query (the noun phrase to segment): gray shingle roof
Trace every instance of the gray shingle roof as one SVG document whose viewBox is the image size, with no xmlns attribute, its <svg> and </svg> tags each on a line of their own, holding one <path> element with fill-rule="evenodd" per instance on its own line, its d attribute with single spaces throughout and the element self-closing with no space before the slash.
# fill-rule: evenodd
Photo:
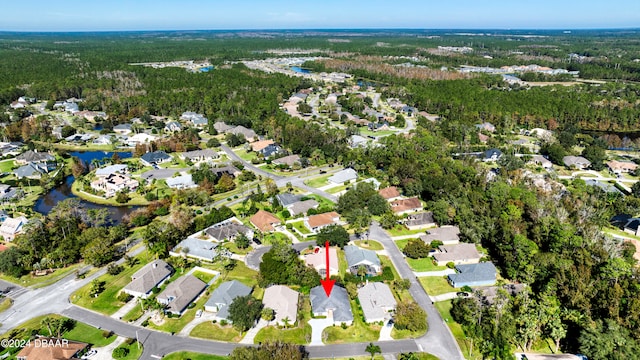
<svg viewBox="0 0 640 360">
<path fill-rule="evenodd" d="M 310 199 L 308 200 L 300 201 L 293 203 L 289 209 L 291 215 L 295 216 L 297 215 L 306 213 L 309 209 L 316 208 L 320 205 L 319 204 L 316 200 Z"/>
<path fill-rule="evenodd" d="M 284 193 L 280 194 L 277 194 L 276 197 L 281 206 L 286 207 L 300 201 L 301 197 L 300 195 L 296 195 L 289 193 Z"/>
<path fill-rule="evenodd" d="M 366 321 L 375 321 L 388 315 L 388 311 L 396 307 L 397 303 L 388 285 L 380 282 L 372 282 L 367 284 L 358 290 L 358 296 Z"/>
<path fill-rule="evenodd" d="M 244 225 L 233 222 L 228 222 L 221 225 L 208 228 L 204 231 L 217 241 L 221 241 L 227 239 L 232 238 L 239 234 L 246 234 L 252 231 L 250 228 Z"/>
<path fill-rule="evenodd" d="M 31 150 L 29 150 L 21 154 L 16 157 L 16 160 L 26 162 L 39 162 L 54 161 L 55 157 L 45 152 L 38 152 Z"/>
<path fill-rule="evenodd" d="M 334 322 L 348 322 L 353 321 L 353 316 L 347 292 L 345 288 L 338 286 L 334 286 L 332 292 L 328 298 L 323 287 L 322 286 L 318 286 L 311 289 L 310 294 L 310 299 L 312 307 L 312 311 L 315 313 L 325 313 L 329 310 L 332 310 Z"/>
<path fill-rule="evenodd" d="M 415 226 L 431 224 L 435 223 L 435 221 L 433 217 L 433 213 L 429 211 L 430 212 L 426 212 L 414 214 L 409 215 L 405 223 L 408 226 Z"/>
<path fill-rule="evenodd" d="M 496 281 L 496 269 L 493 263 L 489 262 L 481 262 L 483 263 L 457 265 L 455 269 L 459 272 L 455 274 L 449 274 L 447 278 L 456 283 L 483 282 Z"/>
<path fill-rule="evenodd" d="M 152 291 L 153 288 L 166 278 L 173 273 L 173 268 L 163 260 L 156 260 L 151 263 L 149 263 L 132 275 L 132 281 L 125 286 L 124 290 L 127 290 L 143 294 L 147 294 Z"/>
<path fill-rule="evenodd" d="M 202 240 L 192 237 L 188 237 L 180 242 L 173 250 L 174 252 L 179 253 L 178 249 L 188 249 L 187 255 L 212 260 L 216 256 L 217 252 L 215 249 L 219 245 L 210 241 Z"/>
<path fill-rule="evenodd" d="M 357 246 L 349 245 L 344 247 L 345 254 L 349 267 L 356 266 L 364 262 L 370 262 L 373 264 L 380 266 L 380 261 L 375 251 L 360 248 Z"/>
<path fill-rule="evenodd" d="M 210 158 L 214 159 L 219 157 L 219 154 L 215 151 L 211 149 L 206 149 L 202 150 L 197 150 L 183 153 L 182 156 L 186 159 L 191 159 Z"/>
<path fill-rule="evenodd" d="M 355 170 L 350 168 L 346 168 L 336 173 L 328 179 L 329 182 L 336 183 L 343 183 L 347 181 L 351 181 L 357 179 L 358 176 L 356 171 Z"/>
<path fill-rule="evenodd" d="M 177 279 L 166 287 L 156 298 L 160 301 L 168 301 L 168 306 L 167 311 L 175 313 L 182 313 L 191 302 L 206 288 L 206 284 L 201 280 L 192 275 L 186 275 Z M 170 297 L 174 297 L 172 301 L 169 301 Z"/>
<path fill-rule="evenodd" d="M 30 163 L 21 167 L 20 167 L 14 171 L 15 175 L 19 178 L 27 177 L 42 176 L 40 175 L 46 171 L 41 167 L 33 163 Z"/>
<path fill-rule="evenodd" d="M 228 307 L 233 301 L 237 297 L 249 295 L 253 289 L 236 280 L 232 280 L 221 284 L 212 294 L 208 301 L 206 302 L 205 307 L 216 307 L 218 310 L 216 317 L 226 319 L 228 315 Z"/>
<path fill-rule="evenodd" d="M 156 163 L 159 163 L 171 159 L 171 156 L 167 154 L 163 151 L 157 151 L 153 152 L 149 152 L 145 154 L 140 158 L 150 164 Z"/>
<path fill-rule="evenodd" d="M 445 226 L 439 228 L 429 229 L 426 235 L 421 235 L 420 238 L 422 240 L 429 243 L 435 240 L 446 241 L 452 241 L 459 240 L 459 236 L 460 232 L 459 228 L 456 226 Z"/>
</svg>

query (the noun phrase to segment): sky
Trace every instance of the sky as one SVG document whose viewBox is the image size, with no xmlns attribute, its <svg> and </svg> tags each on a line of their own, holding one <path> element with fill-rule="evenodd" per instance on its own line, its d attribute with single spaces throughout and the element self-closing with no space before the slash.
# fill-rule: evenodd
<svg viewBox="0 0 640 360">
<path fill-rule="evenodd" d="M 301 1 L 283 0 L 40 0 L 26 0 L 2 8 L 0 31 L 70 31 L 189 30 L 298 29 L 400 28 L 427 29 L 559 29 L 640 28 L 640 0 L 399 0 L 305 0 Z"/>
</svg>

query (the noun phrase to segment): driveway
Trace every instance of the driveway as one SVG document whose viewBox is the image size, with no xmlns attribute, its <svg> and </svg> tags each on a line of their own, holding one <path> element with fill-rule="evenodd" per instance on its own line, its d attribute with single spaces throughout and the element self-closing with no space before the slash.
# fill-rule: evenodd
<svg viewBox="0 0 640 360">
<path fill-rule="evenodd" d="M 254 343 L 254 339 L 258 332 L 263 328 L 267 326 L 268 326 L 268 322 L 264 319 L 260 319 L 258 323 L 253 327 L 249 330 L 240 342 L 242 344 L 252 344 Z"/>
<path fill-rule="evenodd" d="M 112 354 L 114 349 L 123 344 L 126 338 L 119 336 L 111 343 L 103 347 L 94 347 L 93 349 L 97 350 L 97 354 L 89 359 L 93 360 L 113 360 Z"/>
<path fill-rule="evenodd" d="M 312 337 L 311 341 L 309 345 L 324 345 L 322 338 L 322 334 L 325 328 L 334 325 L 333 316 L 332 314 L 326 317 L 328 318 L 320 319 L 312 319 L 307 322 L 312 328 Z"/>
</svg>

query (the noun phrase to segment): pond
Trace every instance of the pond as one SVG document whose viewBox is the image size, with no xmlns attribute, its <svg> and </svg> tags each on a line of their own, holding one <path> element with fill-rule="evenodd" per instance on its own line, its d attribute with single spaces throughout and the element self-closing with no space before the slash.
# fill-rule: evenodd
<svg viewBox="0 0 640 360">
<path fill-rule="evenodd" d="M 295 72 L 306 74 L 312 73 L 311 72 L 311 70 L 299 67 L 300 66 L 291 66 L 290 69 Z"/>
<path fill-rule="evenodd" d="M 37 200 L 34 206 L 34 210 L 44 215 L 48 214 L 55 205 L 64 200 L 70 198 L 78 197 L 72 193 L 71 188 L 75 178 L 72 176 L 68 176 L 63 183 L 51 190 L 46 194 Z M 98 209 L 105 208 L 109 210 L 112 221 L 117 224 L 121 222 L 124 216 L 129 214 L 141 206 L 111 206 L 92 203 L 81 199 L 81 205 L 86 209 Z M 111 158 L 114 152 L 94 151 L 88 151 L 86 152 L 71 152 L 70 155 L 79 158 L 89 166 L 94 159 L 101 160 L 105 158 Z M 130 158 L 133 154 L 130 152 L 118 152 L 119 158 Z"/>
</svg>

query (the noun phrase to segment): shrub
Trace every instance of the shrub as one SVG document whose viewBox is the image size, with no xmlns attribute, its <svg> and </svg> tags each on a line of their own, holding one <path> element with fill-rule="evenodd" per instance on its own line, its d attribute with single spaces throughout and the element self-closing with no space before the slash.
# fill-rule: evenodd
<svg viewBox="0 0 640 360">
<path fill-rule="evenodd" d="M 465 292 L 473 292 L 473 290 L 470 286 L 466 285 L 462 287 L 461 290 Z"/>
<path fill-rule="evenodd" d="M 129 353 L 129 349 L 124 347 L 119 347 L 115 349 L 114 349 L 112 353 L 113 358 L 118 359 L 120 359 L 126 357 Z"/>
<path fill-rule="evenodd" d="M 142 327 L 147 327 L 149 324 L 149 320 L 147 319 L 145 319 L 141 324 Z"/>
<path fill-rule="evenodd" d="M 426 244 L 424 241 L 417 239 L 411 239 L 403 249 L 403 253 L 408 257 L 414 259 L 424 258 L 428 257 L 432 246 Z"/>
<path fill-rule="evenodd" d="M 104 338 L 108 338 L 112 336 L 113 334 L 113 332 L 109 330 L 104 330 L 102 331 L 102 335 Z"/>
<path fill-rule="evenodd" d="M 128 338 L 125 340 L 125 344 L 128 345 L 133 345 L 131 344 L 135 343 L 136 340 L 132 338 Z"/>
<path fill-rule="evenodd" d="M 453 262 L 448 262 L 446 265 L 447 268 L 451 269 L 455 268 L 455 263 Z"/>
<path fill-rule="evenodd" d="M 145 199 L 148 201 L 153 201 L 158 200 L 158 198 L 156 194 L 152 192 L 150 192 L 145 195 Z"/>
<path fill-rule="evenodd" d="M 129 294 L 124 292 L 120 292 L 117 297 L 117 300 L 121 302 L 125 303 L 129 301 L 133 298 L 133 296 Z"/>
<path fill-rule="evenodd" d="M 224 319 L 220 320 L 220 325 L 222 326 L 226 326 L 228 323 L 228 321 Z"/>
<path fill-rule="evenodd" d="M 342 329 L 346 329 L 347 328 L 347 324 L 343 322 L 342 324 L 341 322 L 341 327 Z"/>
<path fill-rule="evenodd" d="M 188 305 L 188 309 L 191 309 L 195 307 L 197 305 L 195 304 L 197 303 L 193 302 Z"/>
<path fill-rule="evenodd" d="M 117 275 L 123 271 L 124 269 L 122 265 L 119 265 L 115 263 L 110 263 L 107 268 L 107 273 L 114 276 Z"/>
</svg>

